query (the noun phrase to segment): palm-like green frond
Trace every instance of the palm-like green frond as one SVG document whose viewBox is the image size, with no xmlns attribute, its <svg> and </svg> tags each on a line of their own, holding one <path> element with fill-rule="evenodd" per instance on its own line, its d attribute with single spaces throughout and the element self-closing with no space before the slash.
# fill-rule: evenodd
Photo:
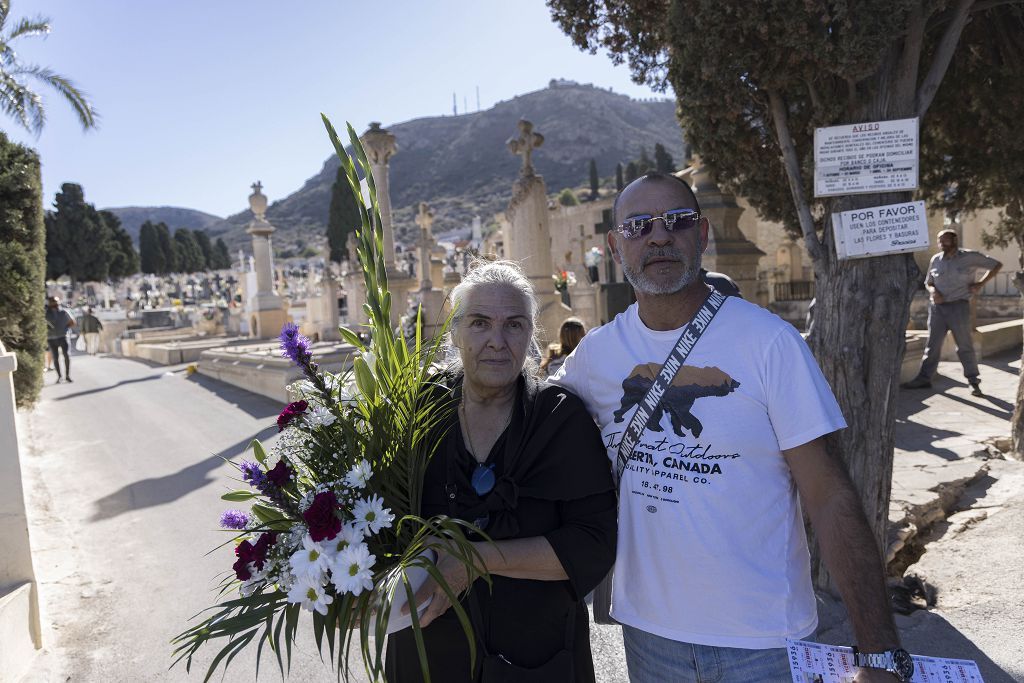
<svg viewBox="0 0 1024 683">
<path fill-rule="evenodd" d="M 0 0 L 0 111 L 16 120 L 22 127 L 38 136 L 45 124 L 46 119 L 42 99 L 26 82 L 26 78 L 37 80 L 56 90 L 71 106 L 84 129 L 96 128 L 99 116 L 85 92 L 81 91 L 70 79 L 46 67 L 20 64 L 12 43 L 20 38 L 48 35 L 51 29 L 49 19 L 41 16 L 20 19 L 6 32 L 5 26 L 9 17 L 10 5 L 9 0 Z"/>
<path fill-rule="evenodd" d="M 476 657 L 476 642 L 468 615 L 434 563 L 440 551 L 457 559 L 466 567 L 472 583 L 477 577 L 490 581 L 478 551 L 466 538 L 471 525 L 444 516 L 420 517 L 424 473 L 439 443 L 438 432 L 451 417 L 454 408 L 449 390 L 437 384 L 432 372 L 446 325 L 432 342 L 426 344 L 418 333 L 410 346 L 390 325 L 391 300 L 383 254 L 383 236 L 375 183 L 361 143 L 350 125 L 348 131 L 355 159 L 348 154 L 327 117 L 323 120 L 350 184 L 362 221 L 356 252 L 363 269 L 371 342 L 366 346 L 353 330 L 342 329 L 343 338 L 358 349 L 351 374 L 360 392 L 345 409 L 346 419 L 338 420 L 327 429 L 305 433 L 311 450 L 290 455 L 303 491 L 338 480 L 361 458 L 369 460 L 374 474 L 367 485 L 368 492 L 383 498 L 384 506 L 397 513 L 394 525 L 375 534 L 373 589 L 359 594 L 336 594 L 325 615 L 314 612 L 311 617 L 314 639 L 321 654 L 325 646 L 341 677 L 349 678 L 348 661 L 356 646 L 371 681 L 383 676 L 385 640 L 391 607 L 397 595 L 413 603 L 414 592 L 406 572 L 417 567 L 433 578 L 448 596 L 469 644 L 472 661 Z M 184 660 L 188 669 L 198 648 L 214 639 L 224 642 L 207 671 L 207 679 L 255 640 L 258 659 L 265 645 L 270 647 L 283 674 L 289 667 L 301 609 L 273 586 L 263 585 L 251 596 L 226 600 L 208 611 L 213 613 L 174 639 L 176 663 Z M 226 493 L 223 498 L 230 501 L 260 500 L 251 508 L 261 530 L 287 531 L 295 519 L 287 519 L 289 505 L 296 505 L 298 494 L 288 492 L 294 499 L 273 504 L 245 490 Z M 430 681 L 425 648 L 416 609 L 412 609 L 412 628 L 425 680 Z M 320 375 L 308 376 L 329 403 L 334 397 Z M 369 205 L 363 200 L 356 164 L 361 166 L 369 188 Z M 230 573 L 221 584 L 221 597 L 240 586 Z M 251 446 L 257 460 L 264 465 L 268 456 L 257 440 Z"/>
</svg>

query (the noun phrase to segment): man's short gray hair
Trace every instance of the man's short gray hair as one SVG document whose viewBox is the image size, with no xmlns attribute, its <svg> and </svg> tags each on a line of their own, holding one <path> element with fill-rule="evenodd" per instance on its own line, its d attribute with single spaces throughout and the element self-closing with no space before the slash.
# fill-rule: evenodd
<svg viewBox="0 0 1024 683">
<path fill-rule="evenodd" d="M 449 300 L 453 313 L 450 327 L 445 345 L 449 361 L 458 364 L 460 360 L 453 342 L 453 334 L 465 315 L 464 305 L 470 293 L 477 287 L 483 285 L 505 285 L 516 289 L 523 297 L 527 307 L 531 331 L 531 339 L 525 366 L 528 371 L 534 371 L 540 358 L 540 346 L 538 340 L 538 303 L 532 285 L 518 263 L 508 260 L 500 260 L 474 259 L 470 264 L 460 283 L 453 288 L 449 295 Z"/>
</svg>

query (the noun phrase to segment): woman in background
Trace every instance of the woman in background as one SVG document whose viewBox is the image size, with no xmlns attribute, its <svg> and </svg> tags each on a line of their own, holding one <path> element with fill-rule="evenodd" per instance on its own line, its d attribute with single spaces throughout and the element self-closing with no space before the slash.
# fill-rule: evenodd
<svg viewBox="0 0 1024 683">
<path fill-rule="evenodd" d="M 545 372 L 547 377 L 553 376 L 562 365 L 566 357 L 573 351 L 583 338 L 586 332 L 583 322 L 579 318 L 569 317 L 562 323 L 559 333 L 559 343 L 553 343 L 549 345 L 548 354 L 539 367 Z"/>
</svg>

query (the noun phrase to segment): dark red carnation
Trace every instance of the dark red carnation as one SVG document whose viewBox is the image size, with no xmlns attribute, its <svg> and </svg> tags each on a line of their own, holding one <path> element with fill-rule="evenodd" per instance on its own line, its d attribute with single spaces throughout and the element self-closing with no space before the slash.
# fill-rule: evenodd
<svg viewBox="0 0 1024 683">
<path fill-rule="evenodd" d="M 254 545 L 246 539 L 236 546 L 235 553 L 238 558 L 232 567 L 236 574 L 237 578 L 244 581 L 251 578 L 250 564 L 254 565 L 257 570 L 262 570 L 265 564 L 268 550 L 276 541 L 277 532 L 264 532 Z"/>
<path fill-rule="evenodd" d="M 303 513 L 303 517 L 307 524 L 310 536 L 314 542 L 332 539 L 341 531 L 342 523 L 335 513 L 338 506 L 338 502 L 334 493 L 329 491 L 319 493 L 315 496 L 309 508 Z"/>
<path fill-rule="evenodd" d="M 308 407 L 307 400 L 300 401 L 289 403 L 279 415 L 277 419 L 277 424 L 280 432 L 297 417 L 305 413 Z"/>
<path fill-rule="evenodd" d="M 291 475 L 291 471 L 285 463 L 284 460 L 280 460 L 275 467 L 266 473 L 266 478 L 272 482 L 278 489 L 286 485 Z"/>
</svg>

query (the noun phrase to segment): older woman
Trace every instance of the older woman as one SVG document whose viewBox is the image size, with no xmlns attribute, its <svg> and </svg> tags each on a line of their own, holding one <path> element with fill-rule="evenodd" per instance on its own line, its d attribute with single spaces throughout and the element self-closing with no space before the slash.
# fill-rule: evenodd
<svg viewBox="0 0 1024 683">
<path fill-rule="evenodd" d="M 465 634 L 444 591 L 429 579 L 417 596 L 432 599 L 421 620 L 431 676 L 442 681 L 595 681 L 590 649 L 588 617 L 584 597 L 604 577 L 615 559 L 616 503 L 606 452 L 592 419 L 576 395 L 534 379 L 535 368 L 524 368 L 534 337 L 537 306 L 529 281 L 514 263 L 500 261 L 482 264 L 470 272 L 451 294 L 454 316 L 450 338 L 461 365 L 450 386 L 459 402 L 425 476 L 422 515 L 447 514 L 475 524 L 496 542 L 475 543 L 493 580 L 492 588 L 479 579 L 464 597 L 462 605 L 471 616 L 477 639 L 477 664 L 472 671 Z M 386 677 L 393 683 L 423 679 L 412 631 L 408 629 L 392 635 L 388 644 Z M 442 555 L 437 564 L 456 593 L 467 589 L 468 578 L 463 566 Z"/>
</svg>

